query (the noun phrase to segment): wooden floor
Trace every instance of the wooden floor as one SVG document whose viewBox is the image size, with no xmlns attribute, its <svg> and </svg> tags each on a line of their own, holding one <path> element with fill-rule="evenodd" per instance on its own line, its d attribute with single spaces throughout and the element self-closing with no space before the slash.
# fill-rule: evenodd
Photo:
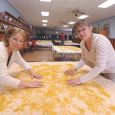
<svg viewBox="0 0 115 115">
<path fill-rule="evenodd" d="M 23 58 L 27 61 L 32 62 L 37 62 L 35 61 L 40 62 L 53 62 L 56 60 L 53 58 L 53 54 L 52 51 L 47 48 L 40 48 L 37 50 L 27 51 L 22 54 Z"/>
</svg>

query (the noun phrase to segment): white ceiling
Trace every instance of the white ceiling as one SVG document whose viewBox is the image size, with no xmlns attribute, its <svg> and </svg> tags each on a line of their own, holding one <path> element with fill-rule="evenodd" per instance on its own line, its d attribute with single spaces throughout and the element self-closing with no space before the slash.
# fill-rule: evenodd
<svg viewBox="0 0 115 115">
<path fill-rule="evenodd" d="M 42 19 L 47 19 L 48 21 L 48 27 L 52 28 L 56 28 L 56 27 L 60 28 L 63 27 L 63 24 L 59 22 L 61 21 L 64 22 L 66 24 L 71 21 L 75 21 L 76 22 L 78 20 L 76 16 L 72 13 L 68 13 L 69 8 L 70 9 L 74 9 L 76 8 L 82 10 L 86 14 L 90 16 L 87 18 L 90 22 L 94 22 L 100 20 L 110 17 L 115 16 L 115 5 L 112 6 L 106 9 L 103 9 L 96 7 L 105 1 L 107 0 L 52 0 L 52 2 L 51 3 L 47 2 L 40 2 L 40 0 L 8 0 L 11 5 L 20 13 L 27 22 L 32 24 L 33 25 L 38 27 L 42 27 Z M 49 11 L 50 13 L 49 17 L 42 17 L 41 15 L 41 11 Z M 69 27 L 72 27 L 70 24 Z"/>
</svg>

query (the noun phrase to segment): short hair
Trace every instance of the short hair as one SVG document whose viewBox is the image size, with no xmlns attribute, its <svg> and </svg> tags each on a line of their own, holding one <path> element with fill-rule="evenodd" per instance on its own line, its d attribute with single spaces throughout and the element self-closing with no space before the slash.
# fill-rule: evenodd
<svg viewBox="0 0 115 115">
<path fill-rule="evenodd" d="M 76 22 L 74 26 L 74 30 L 75 30 L 80 26 L 86 26 L 91 27 L 91 25 L 88 21 L 84 20 L 79 20 L 81 21 Z"/>
<path fill-rule="evenodd" d="M 23 37 L 24 41 L 26 41 L 26 33 L 23 29 L 15 27 L 11 27 L 7 29 L 5 33 L 5 37 L 4 41 L 7 48 L 9 45 L 9 38 L 13 36 L 18 33 L 20 33 Z"/>
</svg>

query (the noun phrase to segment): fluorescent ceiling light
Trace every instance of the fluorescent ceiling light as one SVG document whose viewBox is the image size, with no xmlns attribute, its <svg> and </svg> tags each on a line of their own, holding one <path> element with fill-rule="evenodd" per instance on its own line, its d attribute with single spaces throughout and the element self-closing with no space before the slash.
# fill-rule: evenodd
<svg viewBox="0 0 115 115">
<path fill-rule="evenodd" d="M 88 17 L 88 15 L 81 15 L 81 16 L 77 18 L 81 19 L 84 19 Z"/>
<path fill-rule="evenodd" d="M 48 20 L 42 20 L 42 22 L 48 22 Z"/>
<path fill-rule="evenodd" d="M 63 27 L 68 27 L 68 25 L 64 25 Z"/>
<path fill-rule="evenodd" d="M 51 0 L 41 0 L 39 1 L 47 2 L 51 2 Z"/>
<path fill-rule="evenodd" d="M 43 24 L 43 26 L 47 26 L 47 24 Z"/>
<path fill-rule="evenodd" d="M 49 16 L 49 12 L 45 11 L 42 11 L 41 14 L 43 16 Z"/>
<path fill-rule="evenodd" d="M 115 4 L 115 0 L 107 0 L 107 1 L 96 7 L 102 8 L 106 8 L 111 6 Z"/>
<path fill-rule="evenodd" d="M 67 24 L 74 24 L 76 22 L 70 22 Z"/>
</svg>

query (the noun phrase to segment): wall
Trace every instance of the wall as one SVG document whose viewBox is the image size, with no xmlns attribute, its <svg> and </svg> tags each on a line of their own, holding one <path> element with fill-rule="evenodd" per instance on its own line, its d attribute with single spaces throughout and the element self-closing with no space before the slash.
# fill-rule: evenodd
<svg viewBox="0 0 115 115">
<path fill-rule="evenodd" d="M 92 23 L 92 26 L 99 28 L 103 27 L 104 25 L 109 26 L 109 30 L 110 34 L 109 33 L 109 38 L 113 38 L 114 40 L 115 36 L 115 16 L 113 17 L 112 17 L 105 19 Z"/>
<path fill-rule="evenodd" d="M 101 27 L 106 24 L 108 24 L 109 28 L 109 33 L 110 31 L 109 35 L 109 39 L 111 43 L 115 50 L 115 16 L 113 17 L 99 21 L 98 21 L 94 23 L 92 23 L 92 26 Z"/>
<path fill-rule="evenodd" d="M 115 39 L 115 17 L 112 17 L 111 19 L 110 28 L 111 26 L 110 31 L 111 35 L 110 33 L 110 38 L 111 38 Z"/>
<path fill-rule="evenodd" d="M 15 17 L 19 17 L 20 15 L 20 13 L 13 8 L 9 3 L 8 0 L 0 0 L 0 12 L 2 12 L 6 11 L 13 15 Z M 0 31 L 0 42 L 4 37 L 4 32 Z"/>
<path fill-rule="evenodd" d="M 0 0 L 0 12 L 8 11 L 10 13 L 14 16 L 16 17 L 20 16 L 20 13 L 17 11 L 9 4 L 8 0 Z"/>
</svg>

